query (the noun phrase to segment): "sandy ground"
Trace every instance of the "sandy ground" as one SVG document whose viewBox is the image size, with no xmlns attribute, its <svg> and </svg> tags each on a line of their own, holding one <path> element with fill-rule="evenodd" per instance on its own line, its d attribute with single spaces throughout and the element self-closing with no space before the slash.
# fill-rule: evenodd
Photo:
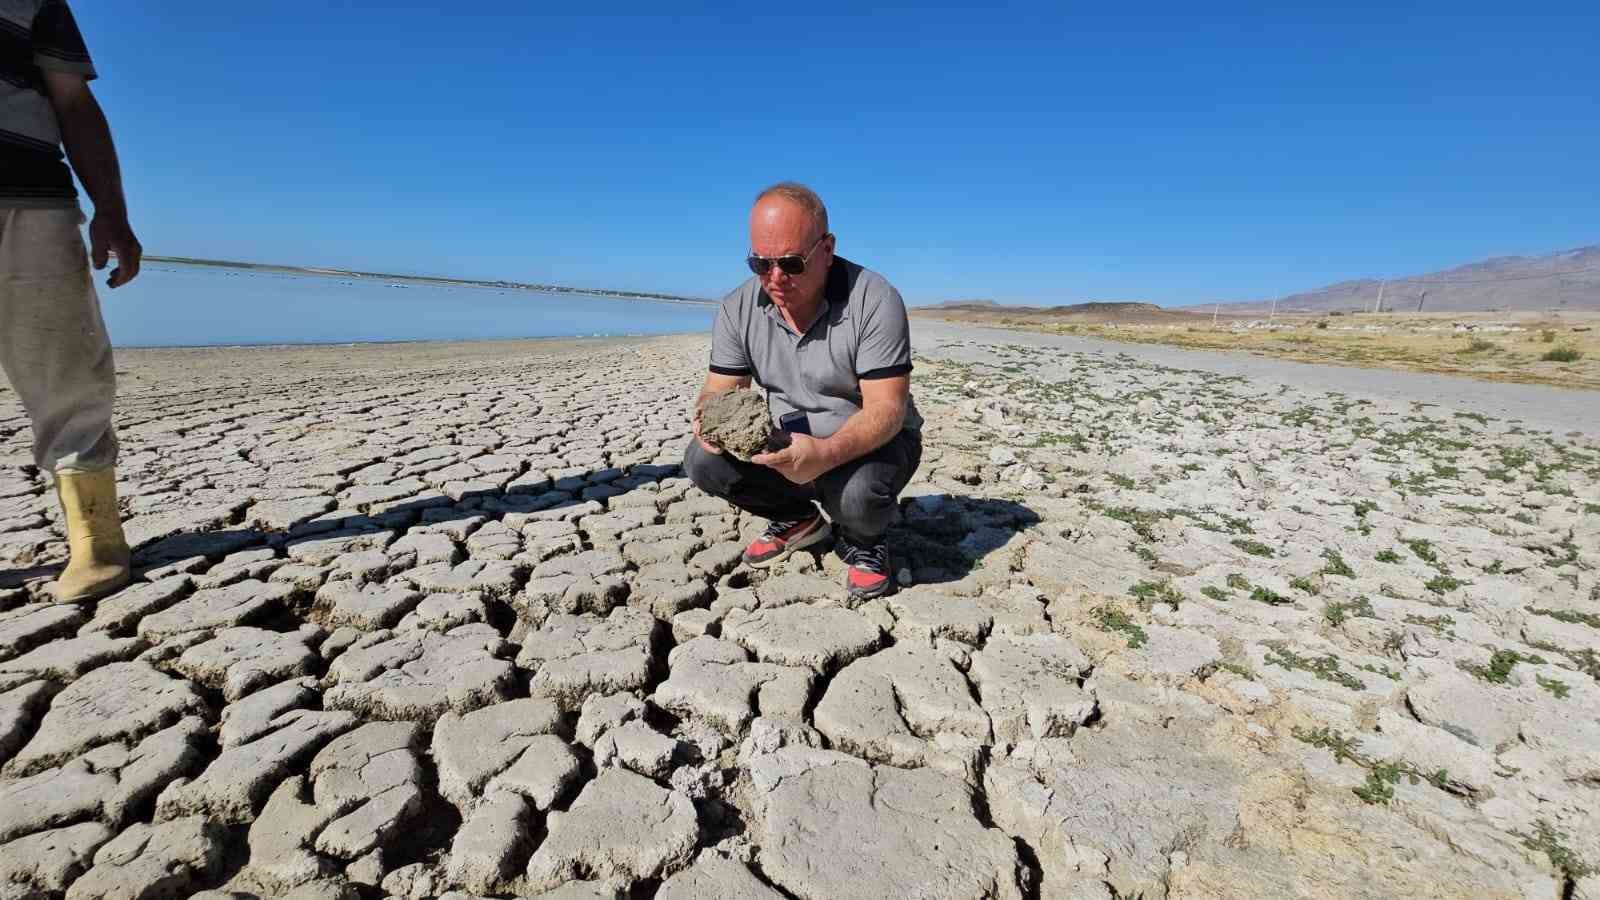
<svg viewBox="0 0 1600 900">
<path fill-rule="evenodd" d="M 994 327 L 1017 331 L 1106 339 L 1125 344 L 1162 345 L 1194 350 L 1211 350 L 1302 362 L 1471 377 L 1480 381 L 1544 385 L 1592 390 L 1600 388 L 1600 312 L 1396 313 L 1321 316 L 1304 314 L 1240 318 L 1224 316 L 1214 323 L 1209 315 L 1164 310 L 1062 315 L 1036 311 L 1015 312 L 1002 308 L 973 311 L 916 310 L 918 321 L 945 321 L 968 327 Z"/>
<path fill-rule="evenodd" d="M 971 326 L 919 319 L 914 326 L 919 352 L 972 360 L 978 350 L 960 346 L 968 340 L 982 345 L 1009 344 L 1037 348 L 1051 348 L 1111 357 L 1122 354 L 1148 364 L 1199 370 L 1271 384 L 1287 384 L 1299 389 L 1336 391 L 1393 402 L 1435 403 L 1444 409 L 1489 415 L 1560 433 L 1576 431 L 1600 436 L 1600 395 L 1592 391 L 1549 386 L 1485 381 L 1466 377 L 1292 361 L 1239 353 L 1197 350 L 1153 344 L 1133 344 L 1095 338 Z"/>
<path fill-rule="evenodd" d="M 762 525 L 689 486 L 677 468 L 706 354 L 704 338 L 121 352 L 121 486 L 138 583 L 92 605 L 50 606 L 41 589 L 66 552 L 48 484 L 29 464 L 27 423 L 9 393 L 0 402 L 0 898 L 133 896 L 454 897 L 1600 897 L 1600 421 L 1590 394 L 917 322 L 915 392 L 927 420 L 925 460 L 890 537 L 902 590 L 890 599 L 849 606 L 831 553 L 799 554 L 769 573 L 740 568 L 739 549 Z"/>
</svg>

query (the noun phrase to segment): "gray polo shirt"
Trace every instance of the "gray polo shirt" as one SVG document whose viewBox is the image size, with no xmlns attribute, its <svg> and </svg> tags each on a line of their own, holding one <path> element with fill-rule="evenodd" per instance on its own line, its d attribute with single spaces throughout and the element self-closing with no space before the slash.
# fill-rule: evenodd
<svg viewBox="0 0 1600 900">
<path fill-rule="evenodd" d="M 822 310 L 805 335 L 796 334 L 753 276 L 723 299 L 714 326 L 710 366 L 711 372 L 738 377 L 749 376 L 767 392 L 774 423 L 793 411 L 806 414 L 813 437 L 829 437 L 862 407 L 860 381 L 908 374 L 912 369 L 908 319 L 901 295 L 883 276 L 836 256 L 826 279 Z M 919 430 L 923 421 L 908 396 L 904 428 Z"/>
</svg>

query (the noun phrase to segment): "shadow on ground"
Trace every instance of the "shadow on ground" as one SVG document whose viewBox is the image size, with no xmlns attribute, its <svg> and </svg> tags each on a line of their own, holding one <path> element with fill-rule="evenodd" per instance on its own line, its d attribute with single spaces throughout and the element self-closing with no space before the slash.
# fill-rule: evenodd
<svg viewBox="0 0 1600 900">
<path fill-rule="evenodd" d="M 936 494 L 928 494 L 905 500 L 901 519 L 890 529 L 888 540 L 897 567 L 910 567 L 915 584 L 935 584 L 960 580 L 973 572 L 986 557 L 1013 546 L 1017 537 L 1041 523 L 1041 516 L 1023 503 L 1004 499 Z"/>
<path fill-rule="evenodd" d="M 286 549 L 297 543 L 404 529 L 417 524 L 441 524 L 478 517 L 495 518 L 511 513 L 555 513 L 584 506 L 597 499 L 618 497 L 665 477 L 680 474 L 678 466 L 637 466 L 625 477 L 587 484 L 583 492 L 508 493 L 504 490 L 469 492 L 456 499 L 442 494 L 415 498 L 375 513 L 323 518 L 281 530 L 241 527 L 199 531 L 182 531 L 145 541 L 134 549 L 135 576 L 202 556 L 214 563 L 229 554 L 265 547 Z M 1016 536 L 1039 524 L 1041 517 L 1026 505 L 1010 500 L 929 493 L 902 501 L 902 515 L 887 535 L 896 568 L 909 568 L 917 584 L 935 584 L 960 580 L 972 572 L 986 557 L 1009 546 Z M 0 589 L 43 584 L 58 575 L 60 564 L 0 571 Z"/>
</svg>

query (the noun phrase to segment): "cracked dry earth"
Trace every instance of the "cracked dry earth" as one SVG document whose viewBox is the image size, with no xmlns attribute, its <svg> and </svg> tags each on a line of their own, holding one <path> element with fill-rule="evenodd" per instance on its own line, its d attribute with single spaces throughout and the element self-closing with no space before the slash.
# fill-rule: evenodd
<svg viewBox="0 0 1600 900">
<path fill-rule="evenodd" d="M 28 460 L 29 430 L 12 394 L 0 403 L 0 897 L 1179 897 L 1600 897 L 1600 853 L 1600 451 L 1589 437 L 1544 434 L 1458 410 L 1374 402 L 1143 364 L 1135 358 L 965 343 L 926 349 L 914 385 L 928 421 L 926 459 L 890 538 L 907 587 L 888 599 L 847 607 L 833 557 L 800 555 L 770 574 L 737 569 L 741 542 L 761 526 L 689 487 L 678 467 L 706 351 L 698 337 L 640 341 L 122 352 L 123 507 L 137 559 L 136 584 L 93 605 L 47 606 L 40 591 L 65 552 L 57 508 Z"/>
</svg>

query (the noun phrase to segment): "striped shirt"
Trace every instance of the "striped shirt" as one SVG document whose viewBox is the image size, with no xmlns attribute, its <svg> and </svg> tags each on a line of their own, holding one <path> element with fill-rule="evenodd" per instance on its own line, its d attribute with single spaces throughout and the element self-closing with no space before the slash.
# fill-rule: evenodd
<svg viewBox="0 0 1600 900">
<path fill-rule="evenodd" d="M 55 112 L 46 93 L 44 73 L 48 71 L 77 74 L 92 79 L 96 74 L 82 37 L 65 0 L 0 0 L 0 207 L 75 207 L 77 194 L 61 148 L 61 136 Z"/>
</svg>

